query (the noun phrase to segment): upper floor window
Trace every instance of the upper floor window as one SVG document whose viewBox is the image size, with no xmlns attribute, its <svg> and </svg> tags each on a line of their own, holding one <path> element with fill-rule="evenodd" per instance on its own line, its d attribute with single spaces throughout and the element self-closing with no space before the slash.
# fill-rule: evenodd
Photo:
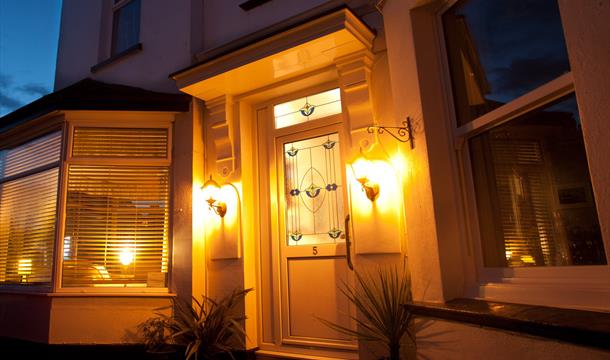
<svg viewBox="0 0 610 360">
<path fill-rule="evenodd" d="M 112 39 L 111 52 L 111 56 L 119 54 L 125 51 L 135 45 L 139 43 L 140 23 L 140 0 L 114 0 L 113 11 Z"/>
<path fill-rule="evenodd" d="M 0 284 L 51 284 L 54 242 L 56 235 L 56 214 L 60 156 L 61 152 L 61 132 L 55 132 L 10 149 L 0 151 Z"/>
<path fill-rule="evenodd" d="M 455 129 L 456 136 L 467 141 L 467 151 L 476 201 L 483 267 L 513 267 L 579 265 L 607 265 L 587 163 L 579 113 L 573 86 L 557 0 L 520 1 L 508 0 L 497 1 L 467 0 L 458 2 L 443 15 L 443 20 L 457 122 Z"/>
</svg>

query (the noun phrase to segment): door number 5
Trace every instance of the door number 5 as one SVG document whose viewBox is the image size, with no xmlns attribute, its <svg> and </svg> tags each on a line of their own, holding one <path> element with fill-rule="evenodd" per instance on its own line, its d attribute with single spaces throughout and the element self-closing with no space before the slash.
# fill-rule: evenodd
<svg viewBox="0 0 610 360">
<path fill-rule="evenodd" d="M 318 247 L 317 246 L 313 246 L 312 251 L 313 255 L 317 255 L 318 253 L 318 249 L 317 249 Z"/>
</svg>

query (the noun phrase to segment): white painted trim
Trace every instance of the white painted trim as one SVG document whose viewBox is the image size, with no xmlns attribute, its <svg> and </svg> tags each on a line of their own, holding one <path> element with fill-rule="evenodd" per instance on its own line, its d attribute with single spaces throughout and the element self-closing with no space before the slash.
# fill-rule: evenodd
<svg viewBox="0 0 610 360">
<path fill-rule="evenodd" d="M 57 294 L 85 294 L 111 296 L 115 294 L 168 294 L 169 292 L 172 269 L 173 234 L 172 225 L 173 192 L 172 187 L 173 182 L 172 159 L 173 149 L 172 145 L 174 113 L 152 112 L 103 111 L 70 111 L 65 113 L 64 134 L 64 145 L 60 169 L 60 181 L 58 193 L 58 209 L 54 267 L 53 292 Z M 169 218 L 170 226 L 168 230 L 169 245 L 167 286 L 163 288 L 152 288 L 131 286 L 79 287 L 62 287 L 61 282 L 62 278 L 66 205 L 68 182 L 68 167 L 73 164 L 87 165 L 152 166 L 167 166 L 169 170 L 170 187 L 169 200 Z M 72 157 L 72 149 L 74 129 L 79 126 L 106 128 L 163 128 L 168 130 L 167 157 L 163 159 L 153 158 L 134 159 L 91 157 Z"/>
<path fill-rule="evenodd" d="M 480 284 L 477 298 L 485 300 L 527 304 L 532 304 L 564 308 L 610 312 L 610 287 L 605 284 L 584 284 L 578 281 L 565 281 L 556 277 L 553 281 L 524 281 L 521 279 L 506 279 L 503 281 L 484 284 Z"/>
<path fill-rule="evenodd" d="M 551 81 L 511 101 L 506 104 L 483 115 L 461 126 L 456 129 L 456 144 L 463 143 L 463 139 L 473 136 L 511 120 L 532 110 L 570 93 L 574 91 L 573 78 L 571 73 L 566 73 Z"/>
<path fill-rule="evenodd" d="M 439 6 L 436 18 L 439 37 L 438 47 L 442 64 L 443 82 L 447 119 L 454 130 L 453 139 L 459 164 L 462 206 L 466 213 L 462 215 L 466 223 L 467 238 L 461 246 L 470 254 L 474 254 L 474 264 L 464 266 L 475 266 L 475 282 L 466 284 L 466 295 L 485 300 L 490 300 L 602 311 L 610 311 L 610 265 L 586 266 L 521 267 L 511 268 L 484 268 L 476 203 L 476 197 L 468 146 L 464 146 L 469 138 L 513 119 L 575 91 L 573 77 L 571 72 L 562 75 L 553 80 L 462 126 L 457 125 L 450 74 L 443 33 L 442 14 L 455 4 L 456 0 L 449 0 Z"/>
</svg>

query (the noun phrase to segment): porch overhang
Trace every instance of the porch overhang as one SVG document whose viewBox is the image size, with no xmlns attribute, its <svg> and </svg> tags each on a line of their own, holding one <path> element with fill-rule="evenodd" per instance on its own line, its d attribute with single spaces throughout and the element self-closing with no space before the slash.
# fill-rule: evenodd
<svg viewBox="0 0 610 360">
<path fill-rule="evenodd" d="M 371 50 L 375 33 L 370 29 L 348 9 L 341 9 L 323 16 L 319 16 L 299 25 L 290 27 L 260 40 L 219 56 L 215 56 L 170 75 L 180 90 L 197 98 L 207 101 L 221 96 L 242 94 L 322 69 L 336 63 L 336 60 L 364 50 Z"/>
</svg>

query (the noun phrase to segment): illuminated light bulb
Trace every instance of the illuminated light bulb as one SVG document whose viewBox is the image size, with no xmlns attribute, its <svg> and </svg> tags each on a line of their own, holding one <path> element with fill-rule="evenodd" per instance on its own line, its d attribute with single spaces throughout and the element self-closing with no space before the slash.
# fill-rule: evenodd
<svg viewBox="0 0 610 360">
<path fill-rule="evenodd" d="M 213 180 L 210 175 L 210 179 L 206 181 L 202 188 L 203 192 L 204 199 L 208 204 L 209 209 L 214 211 L 218 215 L 223 218 L 226 213 L 227 209 L 226 203 L 219 200 L 221 196 L 221 189 L 217 182 Z"/>
<path fill-rule="evenodd" d="M 363 190 L 370 201 L 374 201 L 378 197 L 380 188 L 378 183 L 370 180 L 370 174 L 373 174 L 375 170 L 372 163 L 368 160 L 362 156 L 357 159 L 356 161 L 352 162 L 351 167 L 353 172 L 356 179 L 361 185 Z"/>
<path fill-rule="evenodd" d="M 133 262 L 134 258 L 134 254 L 132 250 L 130 249 L 123 249 L 120 254 L 119 257 L 120 263 L 126 266 L 130 265 Z"/>
</svg>

